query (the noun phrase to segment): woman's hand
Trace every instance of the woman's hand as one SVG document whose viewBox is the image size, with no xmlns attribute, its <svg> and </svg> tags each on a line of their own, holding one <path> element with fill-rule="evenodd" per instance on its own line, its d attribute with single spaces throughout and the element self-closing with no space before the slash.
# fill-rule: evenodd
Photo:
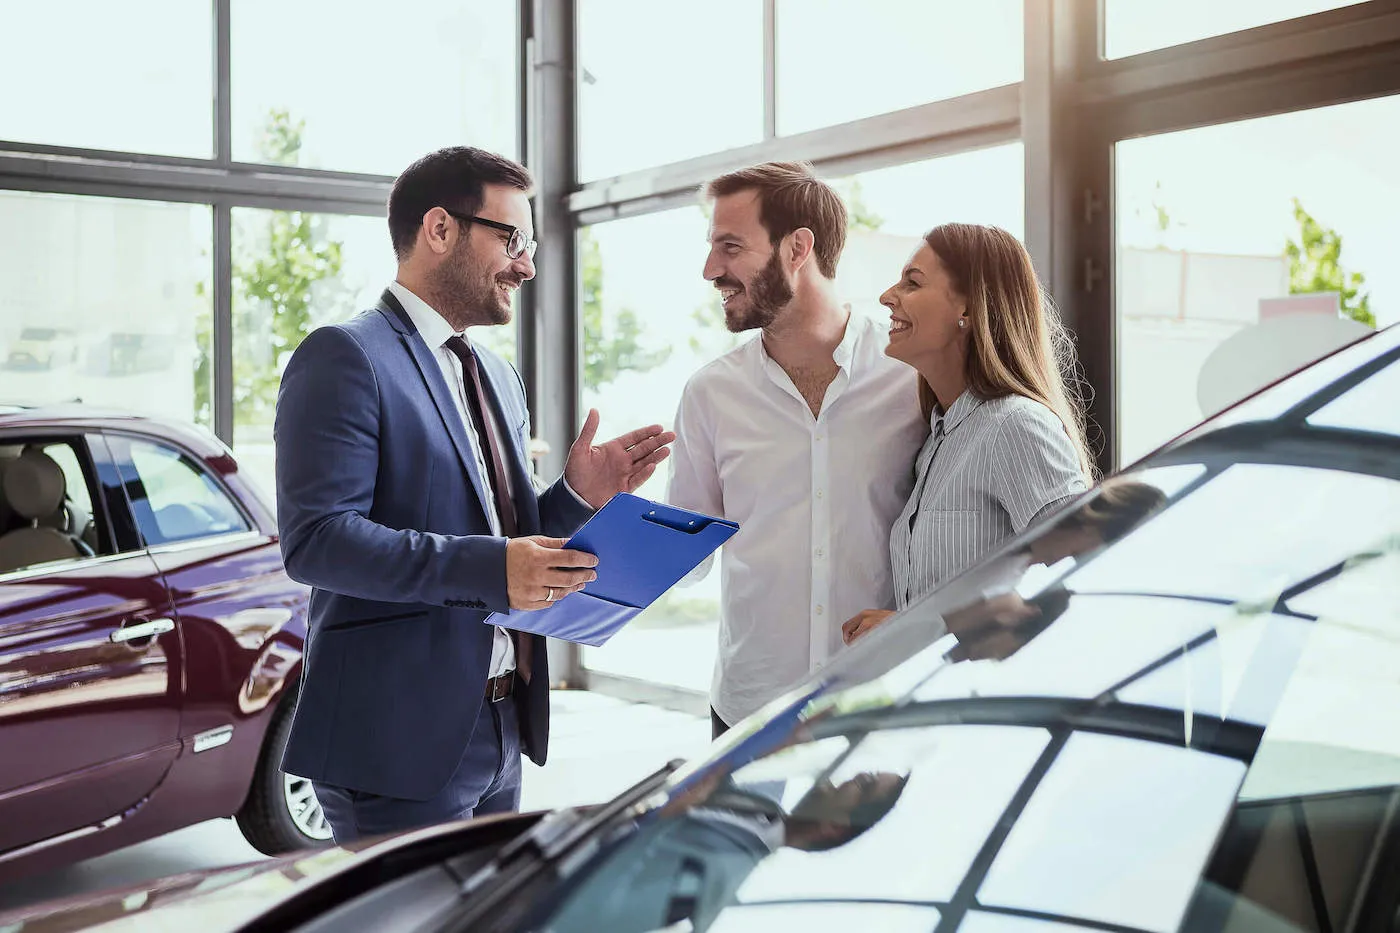
<svg viewBox="0 0 1400 933">
<path fill-rule="evenodd" d="M 842 633 L 845 644 L 849 645 L 867 633 L 885 622 L 895 612 L 888 610 L 865 610 L 850 619 L 842 625 Z"/>
</svg>

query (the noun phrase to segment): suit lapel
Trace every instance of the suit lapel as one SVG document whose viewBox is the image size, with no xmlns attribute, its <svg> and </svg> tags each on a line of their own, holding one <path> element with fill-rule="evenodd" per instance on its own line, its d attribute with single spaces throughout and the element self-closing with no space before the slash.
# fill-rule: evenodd
<svg viewBox="0 0 1400 933">
<path fill-rule="evenodd" d="M 402 325 L 398 330 L 403 345 L 417 366 L 430 396 L 436 407 L 480 502 L 483 509 L 495 509 L 489 491 L 479 472 L 466 434 L 466 430 L 437 361 L 413 325 L 411 319 L 392 292 L 386 290 L 381 299 L 381 310 Z"/>
</svg>

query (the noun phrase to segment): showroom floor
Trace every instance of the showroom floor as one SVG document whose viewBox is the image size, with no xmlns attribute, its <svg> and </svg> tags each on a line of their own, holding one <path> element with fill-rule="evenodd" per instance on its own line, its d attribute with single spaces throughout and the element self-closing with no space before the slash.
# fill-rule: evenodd
<svg viewBox="0 0 1400 933">
<path fill-rule="evenodd" d="M 556 691 L 553 702 L 550 762 L 543 770 L 526 762 L 522 793 L 522 810 L 539 809 L 603 800 L 613 795 L 671 759 L 703 753 L 709 741 L 710 724 L 706 719 L 581 691 Z M 150 841 L 61 869 L 0 886 L 0 911 L 55 898 L 129 884 L 184 871 L 236 864 L 263 858 L 242 839 L 233 820 L 213 820 Z"/>
</svg>

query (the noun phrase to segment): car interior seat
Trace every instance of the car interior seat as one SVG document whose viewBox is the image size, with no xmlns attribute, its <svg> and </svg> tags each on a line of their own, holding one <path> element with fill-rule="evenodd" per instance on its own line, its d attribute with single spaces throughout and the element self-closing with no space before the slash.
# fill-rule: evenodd
<svg viewBox="0 0 1400 933">
<path fill-rule="evenodd" d="M 6 464 L 0 486 L 0 495 L 15 516 L 9 528 L 0 537 L 0 572 L 52 561 L 76 558 L 90 551 L 79 540 L 53 525 L 56 516 L 66 526 L 65 505 L 66 481 L 62 470 L 52 458 L 36 448 L 28 448 Z"/>
</svg>

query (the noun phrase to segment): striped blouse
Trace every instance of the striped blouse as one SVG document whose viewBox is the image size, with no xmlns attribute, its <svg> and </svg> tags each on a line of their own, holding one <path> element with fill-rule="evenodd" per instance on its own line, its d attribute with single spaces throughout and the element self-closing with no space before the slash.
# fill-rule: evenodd
<svg viewBox="0 0 1400 933">
<path fill-rule="evenodd" d="M 891 529 L 891 555 L 896 608 L 902 609 L 971 565 L 1034 521 L 1036 517 L 1088 487 L 1074 447 L 1057 416 L 1043 404 L 1016 394 L 985 401 L 967 389 L 943 415 L 935 411 L 931 420 L 932 432 L 916 459 L 914 491 Z"/>
</svg>

